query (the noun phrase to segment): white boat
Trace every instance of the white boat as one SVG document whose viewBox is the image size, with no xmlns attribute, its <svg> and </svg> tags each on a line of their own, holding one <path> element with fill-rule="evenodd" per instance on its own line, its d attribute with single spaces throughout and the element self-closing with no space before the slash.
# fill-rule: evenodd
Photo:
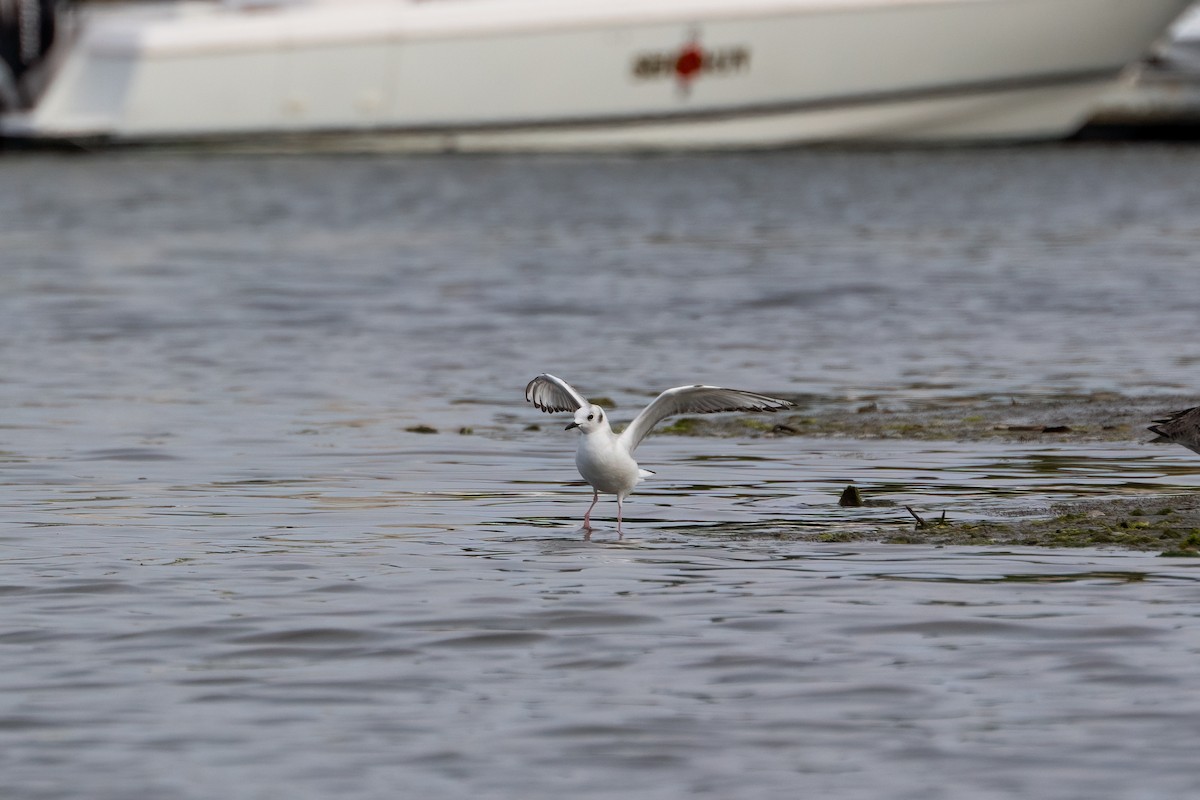
<svg viewBox="0 0 1200 800">
<path fill-rule="evenodd" d="M 175 2 L 82 4 L 62 20 L 46 54 L 14 63 L 7 110 L 0 114 L 0 135 L 27 140 L 125 143 L 254 140 L 276 142 L 298 135 L 309 141 L 420 150 L 504 150 L 712 148 L 770 146 L 833 141 L 965 141 L 1048 139 L 1069 135 L 1085 121 L 1095 103 L 1188 5 L 1188 0 L 311 0 L 182 0 Z M 36 5 L 38 0 L 0 0 L 0 6 Z"/>
</svg>

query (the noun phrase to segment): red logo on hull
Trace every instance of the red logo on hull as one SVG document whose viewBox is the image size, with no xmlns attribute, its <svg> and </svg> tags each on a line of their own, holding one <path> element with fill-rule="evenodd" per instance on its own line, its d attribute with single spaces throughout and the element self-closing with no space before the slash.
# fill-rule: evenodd
<svg viewBox="0 0 1200 800">
<path fill-rule="evenodd" d="M 635 55 L 632 66 L 632 76 L 641 82 L 674 77 L 682 93 L 686 94 L 695 80 L 709 76 L 730 76 L 749 70 L 750 50 L 747 46 L 726 46 L 707 48 L 700 44 L 698 35 L 694 34 L 681 47 L 673 51 L 644 52 Z"/>
</svg>

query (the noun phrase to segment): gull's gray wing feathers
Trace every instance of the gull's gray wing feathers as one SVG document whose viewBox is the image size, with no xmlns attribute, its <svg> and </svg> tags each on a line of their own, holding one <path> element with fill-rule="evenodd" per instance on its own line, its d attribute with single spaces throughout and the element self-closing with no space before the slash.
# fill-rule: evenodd
<svg viewBox="0 0 1200 800">
<path fill-rule="evenodd" d="M 588 404 L 586 399 L 570 385 L 561 379 L 549 374 L 541 374 L 530 381 L 527 385 L 525 392 L 526 399 L 539 409 L 547 413 L 567 411 L 574 411 Z"/>
<path fill-rule="evenodd" d="M 1153 442 L 1172 442 L 1183 446 L 1196 452 L 1200 453 L 1200 407 L 1194 407 L 1182 411 L 1176 412 L 1163 419 L 1154 420 L 1155 424 L 1147 429 L 1159 435 Z"/>
<path fill-rule="evenodd" d="M 618 437 L 631 453 L 658 422 L 672 415 L 711 413 L 732 411 L 755 412 L 773 412 L 791 407 L 792 402 L 747 391 L 702 385 L 674 387 L 663 392 L 640 413 Z"/>
</svg>

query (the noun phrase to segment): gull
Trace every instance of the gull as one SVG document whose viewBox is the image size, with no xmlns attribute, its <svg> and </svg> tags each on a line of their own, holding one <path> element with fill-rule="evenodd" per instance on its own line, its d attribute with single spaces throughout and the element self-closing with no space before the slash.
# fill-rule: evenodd
<svg viewBox="0 0 1200 800">
<path fill-rule="evenodd" d="M 1179 444 L 1195 452 L 1200 453 L 1200 405 L 1171 414 L 1164 419 L 1154 420 L 1155 424 L 1147 429 L 1159 435 L 1153 442 L 1167 442 Z"/>
<path fill-rule="evenodd" d="M 654 473 L 640 468 L 633 457 L 634 450 L 657 423 L 672 415 L 736 411 L 773 412 L 793 406 L 791 402 L 748 391 L 703 385 L 680 386 L 663 391 L 619 434 L 614 433 L 603 408 L 589 402 L 567 382 L 550 374 L 541 374 L 528 383 L 525 393 L 527 400 L 544 412 L 574 412 L 574 419 L 565 429 L 577 429 L 581 433 L 575 459 L 579 473 L 593 489 L 593 500 L 584 517 L 583 530 L 591 531 L 590 516 L 602 492 L 617 495 L 617 532 L 621 534 L 622 506 L 624 500 L 642 479 Z"/>
</svg>

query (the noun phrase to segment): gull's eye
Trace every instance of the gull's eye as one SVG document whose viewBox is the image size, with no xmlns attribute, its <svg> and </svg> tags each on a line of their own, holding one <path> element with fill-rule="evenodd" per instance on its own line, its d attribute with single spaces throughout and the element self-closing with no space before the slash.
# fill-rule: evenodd
<svg viewBox="0 0 1200 800">
<path fill-rule="evenodd" d="M 587 420 L 589 421 L 593 420 L 593 416 L 595 415 L 590 414 L 587 416 Z"/>
</svg>

